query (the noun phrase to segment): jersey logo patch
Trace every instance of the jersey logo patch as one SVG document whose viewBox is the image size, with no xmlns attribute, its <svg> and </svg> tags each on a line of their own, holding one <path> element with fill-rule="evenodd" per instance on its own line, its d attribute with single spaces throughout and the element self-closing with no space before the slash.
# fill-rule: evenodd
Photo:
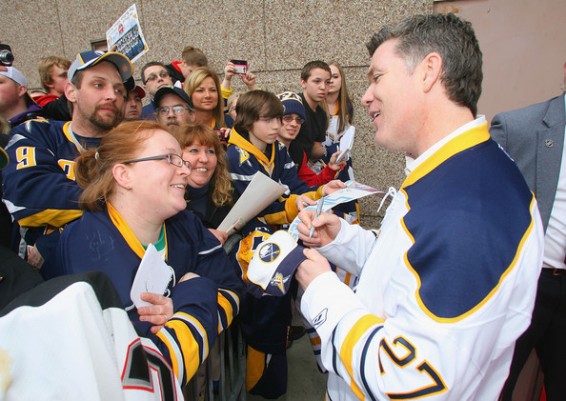
<svg viewBox="0 0 566 401">
<path fill-rule="evenodd" d="M 239 160 L 239 164 L 240 166 L 246 162 L 249 158 L 249 153 L 246 151 L 240 148 L 238 148 L 239 153 L 240 155 Z"/>
<path fill-rule="evenodd" d="M 285 277 L 279 272 L 278 271 L 270 281 L 270 285 L 272 286 L 276 286 L 280 291 L 283 295 L 286 294 L 285 285 L 288 281 L 290 279 L 290 275 Z"/>
<path fill-rule="evenodd" d="M 275 261 L 279 256 L 281 252 L 280 248 L 277 244 L 273 243 L 265 243 L 267 244 L 263 244 L 259 251 L 259 256 L 262 261 L 266 263 L 270 263 Z"/>
<path fill-rule="evenodd" d="M 328 309 L 326 308 L 325 308 L 318 314 L 316 316 L 313 320 L 312 324 L 315 329 L 317 328 L 326 322 L 327 318 Z"/>
</svg>

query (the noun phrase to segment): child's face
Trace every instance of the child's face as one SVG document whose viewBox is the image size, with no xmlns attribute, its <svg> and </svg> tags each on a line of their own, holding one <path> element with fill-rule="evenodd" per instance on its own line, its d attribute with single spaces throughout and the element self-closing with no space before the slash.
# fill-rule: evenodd
<svg viewBox="0 0 566 401">
<path fill-rule="evenodd" d="M 281 121 L 278 117 L 273 118 L 267 117 L 260 117 L 259 120 L 256 120 L 249 131 L 250 138 L 250 142 L 260 150 L 264 151 L 268 144 L 271 144 L 275 142 L 278 136 L 281 125 Z"/>
<path fill-rule="evenodd" d="M 328 86 L 331 76 L 330 72 L 320 68 L 316 68 L 311 71 L 311 74 L 307 80 L 302 80 L 301 83 L 305 96 L 306 96 L 315 102 L 318 103 L 322 102 L 326 96 L 328 91 Z"/>
</svg>

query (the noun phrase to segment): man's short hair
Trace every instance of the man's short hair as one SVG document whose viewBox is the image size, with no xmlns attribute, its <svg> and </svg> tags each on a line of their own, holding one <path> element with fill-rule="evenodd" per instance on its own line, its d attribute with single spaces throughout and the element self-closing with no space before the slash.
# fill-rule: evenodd
<svg viewBox="0 0 566 401">
<path fill-rule="evenodd" d="M 470 23 L 459 18 L 453 14 L 413 15 L 395 24 L 384 27 L 372 37 L 367 46 L 371 57 L 378 47 L 386 41 L 392 39 L 398 40 L 396 49 L 399 56 L 404 58 L 409 71 L 413 71 L 417 64 L 433 51 L 439 53 L 442 59 L 442 72 L 441 79 L 449 97 L 453 102 L 469 108 L 475 117 L 477 112 L 477 103 L 481 94 L 481 86 L 483 77 L 482 68 L 482 54 L 476 37 Z"/>
<path fill-rule="evenodd" d="M 39 74 L 42 86 L 47 92 L 50 89 L 45 85 L 54 83 L 53 82 L 51 75 L 53 67 L 56 66 L 64 70 L 68 70 L 71 64 L 71 61 L 65 58 L 57 56 L 48 56 L 40 60 L 38 67 Z"/>
<path fill-rule="evenodd" d="M 312 70 L 317 69 L 317 68 L 322 69 L 330 73 L 331 75 L 331 70 L 329 66 L 326 62 L 319 60 L 315 60 L 309 62 L 305 64 L 301 72 L 301 80 L 307 81 L 311 74 Z"/>
<path fill-rule="evenodd" d="M 164 68 L 165 68 L 165 66 L 162 62 L 156 61 L 152 61 L 147 63 L 142 67 L 140 74 L 140 77 L 143 84 L 145 85 L 147 81 L 145 79 L 145 72 L 147 68 L 154 66 L 160 66 Z"/>
<path fill-rule="evenodd" d="M 182 59 L 187 65 L 199 67 L 208 67 L 208 61 L 206 56 L 203 51 L 197 48 L 190 46 L 186 46 L 182 52 Z"/>
</svg>

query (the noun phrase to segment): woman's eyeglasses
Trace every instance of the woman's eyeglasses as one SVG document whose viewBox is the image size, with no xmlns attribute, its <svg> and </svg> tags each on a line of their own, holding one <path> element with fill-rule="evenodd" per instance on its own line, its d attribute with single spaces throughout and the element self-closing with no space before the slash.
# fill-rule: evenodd
<svg viewBox="0 0 566 401">
<path fill-rule="evenodd" d="M 181 168 L 184 164 L 190 172 L 192 170 L 192 166 L 190 162 L 183 160 L 181 156 L 173 153 L 158 155 L 124 161 L 123 164 L 128 164 L 146 161 L 159 160 L 167 160 L 168 163 L 174 166 Z"/>
</svg>

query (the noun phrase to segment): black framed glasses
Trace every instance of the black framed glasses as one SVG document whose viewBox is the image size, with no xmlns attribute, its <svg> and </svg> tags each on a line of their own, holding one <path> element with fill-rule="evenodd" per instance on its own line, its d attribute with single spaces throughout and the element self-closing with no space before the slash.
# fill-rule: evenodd
<svg viewBox="0 0 566 401">
<path fill-rule="evenodd" d="M 290 115 L 286 115 L 282 117 L 282 121 L 286 123 L 290 123 L 293 121 L 294 121 L 298 124 L 303 124 L 305 120 L 303 118 L 299 117 L 293 117 Z"/>
<path fill-rule="evenodd" d="M 179 105 L 176 105 L 172 106 L 165 106 L 161 107 L 158 109 L 158 113 L 163 116 L 164 116 L 168 115 L 170 110 L 172 110 L 175 115 L 179 115 L 183 114 L 187 111 L 190 111 L 190 108 L 187 106 Z"/>
<path fill-rule="evenodd" d="M 180 168 L 184 165 L 189 169 L 187 170 L 192 171 L 192 166 L 190 162 L 183 160 L 181 156 L 173 153 L 158 155 L 124 161 L 123 164 L 128 164 L 141 162 L 145 161 L 162 160 L 167 160 L 168 163 L 172 165 Z"/>
</svg>

